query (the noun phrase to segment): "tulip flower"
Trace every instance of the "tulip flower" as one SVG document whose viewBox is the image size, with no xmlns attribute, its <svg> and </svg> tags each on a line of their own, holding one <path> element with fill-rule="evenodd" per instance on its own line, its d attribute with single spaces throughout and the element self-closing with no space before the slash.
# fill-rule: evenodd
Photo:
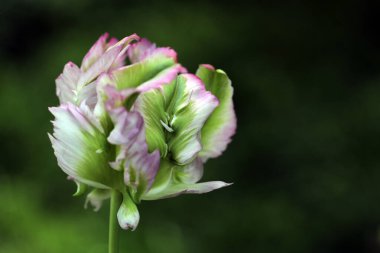
<svg viewBox="0 0 380 253">
<path fill-rule="evenodd" d="M 236 130 L 236 118 L 232 101 L 233 89 L 226 73 L 207 64 L 201 65 L 195 75 L 188 72 L 177 60 L 177 53 L 171 48 L 159 47 L 145 39 L 141 39 L 135 34 L 118 41 L 112 37 L 108 42 L 108 34 L 103 34 L 84 57 L 80 67 L 71 62 L 66 64 L 61 75 L 56 79 L 57 95 L 60 102 L 60 106 L 48 108 L 55 117 L 53 121 L 54 131 L 49 135 L 59 166 L 78 187 L 76 196 L 88 191 L 85 207 L 90 204 L 98 211 L 104 201 L 111 198 L 110 224 L 110 252 L 115 252 L 115 222 L 116 218 L 121 228 L 135 230 L 140 218 L 137 206 L 142 200 L 154 200 L 172 197 L 182 194 L 201 194 L 230 185 L 222 181 L 200 182 L 204 164 L 208 159 L 218 157 L 226 148 Z"/>
</svg>

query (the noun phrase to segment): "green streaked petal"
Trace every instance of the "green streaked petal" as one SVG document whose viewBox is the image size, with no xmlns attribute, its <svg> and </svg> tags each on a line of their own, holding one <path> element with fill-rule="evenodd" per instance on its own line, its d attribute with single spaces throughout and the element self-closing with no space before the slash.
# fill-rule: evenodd
<svg viewBox="0 0 380 253">
<path fill-rule="evenodd" d="M 135 103 L 134 110 L 140 112 L 144 119 L 146 130 L 148 146 L 150 150 L 159 149 L 162 157 L 169 156 L 179 164 L 185 164 L 190 163 L 201 149 L 200 138 L 200 131 L 205 121 L 218 104 L 216 97 L 206 90 L 201 80 L 194 75 L 188 74 L 181 74 L 171 83 L 158 88 L 147 91 L 139 95 Z"/>
<path fill-rule="evenodd" d="M 105 189 L 114 187 L 118 178 L 122 176 L 110 167 L 109 163 L 115 152 L 113 147 L 107 142 L 107 138 L 102 127 L 96 118 L 91 113 L 89 109 L 83 102 L 79 108 L 71 104 L 64 104 L 59 107 L 49 108 L 55 117 L 53 123 L 54 127 L 54 131 L 53 135 L 49 135 L 51 141 L 58 161 L 58 164 L 62 169 L 67 174 L 76 181 L 89 185 L 96 188 L 101 188 Z"/>
<path fill-rule="evenodd" d="M 168 139 L 168 145 L 173 159 L 179 164 L 187 164 L 193 160 L 201 149 L 200 136 L 200 131 L 209 116 L 218 105 L 218 100 L 210 92 L 206 91 L 204 86 L 200 79 L 193 75 L 189 74 L 182 74 L 177 79 L 176 86 L 172 94 L 172 99 L 167 109 L 167 112 L 170 118 L 168 122 L 170 126 L 174 131 Z"/>
<path fill-rule="evenodd" d="M 220 103 L 219 105 L 207 120 L 201 132 L 201 140 L 203 148 L 199 154 L 203 161 L 205 161 L 209 158 L 213 158 L 219 156 L 226 148 L 236 130 L 236 116 L 234 110 L 232 98 L 233 94 L 233 87 L 231 86 L 231 82 L 226 73 L 221 70 L 215 70 L 211 65 L 201 65 L 197 71 L 196 75 L 201 78 L 205 85 L 207 90 L 217 97 Z"/>
<path fill-rule="evenodd" d="M 146 137 L 149 153 L 157 149 L 159 150 L 162 157 L 165 157 L 167 153 L 167 145 L 165 139 L 165 132 L 162 126 L 161 120 L 166 118 L 165 105 L 165 99 L 162 94 L 162 89 L 152 89 L 154 90 L 140 94 L 136 100 L 134 104 L 133 111 L 137 111 L 143 116 L 146 132 Z"/>
<path fill-rule="evenodd" d="M 185 166 L 177 165 L 167 159 L 161 159 L 159 171 L 157 175 L 154 183 L 149 191 L 142 196 L 142 200 L 153 200 L 174 197 L 181 194 L 197 194 L 206 193 L 216 189 L 224 187 L 231 184 L 219 181 L 206 182 L 202 183 L 194 183 L 199 180 L 202 175 L 203 171 L 202 163 L 200 159 L 196 159 L 192 164 Z"/>
<path fill-rule="evenodd" d="M 126 66 L 122 68 L 115 70 L 112 74 L 118 89 L 131 88 L 137 87 L 141 84 L 153 78 L 162 71 L 167 68 L 174 65 L 175 63 L 174 59 L 160 55 L 156 55 L 134 64 Z"/>
</svg>

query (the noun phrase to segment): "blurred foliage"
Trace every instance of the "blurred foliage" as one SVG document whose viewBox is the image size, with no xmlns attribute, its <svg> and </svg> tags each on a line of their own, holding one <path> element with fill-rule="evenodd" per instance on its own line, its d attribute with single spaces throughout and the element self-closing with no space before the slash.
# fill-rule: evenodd
<svg viewBox="0 0 380 253">
<path fill-rule="evenodd" d="M 379 144 L 380 132 L 380 68 L 379 1 L 253 1 L 250 5 L 237 2 L 226 3 L 165 1 L 124 1 L 2 0 L 0 6 L 0 242 L 0 253 L 89 252 L 107 252 L 107 205 L 98 213 L 83 209 L 84 197 L 73 198 L 74 186 L 58 168 L 47 134 L 52 129 L 47 107 L 57 104 L 54 81 L 68 60 L 78 63 L 97 37 L 106 31 L 119 38 L 135 32 L 163 46 L 170 46 L 177 50 L 180 61 L 193 72 L 199 63 L 209 63 L 227 71 L 235 87 L 235 101 L 238 118 L 238 133 L 222 157 L 208 162 L 204 180 L 217 179 L 234 182 L 234 186 L 202 196 L 186 196 L 154 202 L 144 202 L 140 205 L 141 223 L 136 231 L 121 233 L 121 252 L 179 253 L 184 252 L 325 252 L 380 252 L 379 226 L 380 222 L 380 158 Z"/>
</svg>

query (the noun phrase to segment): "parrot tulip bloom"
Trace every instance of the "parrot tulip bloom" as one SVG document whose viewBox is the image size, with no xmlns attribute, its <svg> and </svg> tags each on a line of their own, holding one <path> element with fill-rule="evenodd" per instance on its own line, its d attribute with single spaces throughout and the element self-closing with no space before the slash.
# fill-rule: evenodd
<svg viewBox="0 0 380 253">
<path fill-rule="evenodd" d="M 49 136 L 60 167 L 78 186 L 76 196 L 91 188 L 87 196 L 86 207 L 89 202 L 98 211 L 103 201 L 111 197 L 111 191 L 117 190 L 123 197 L 117 215 L 120 226 L 125 229 L 136 229 L 140 218 L 137 205 L 142 200 L 153 200 L 171 197 L 187 193 L 205 193 L 229 185 L 220 181 L 198 183 L 203 174 L 203 165 L 208 159 L 217 157 L 224 151 L 236 129 L 236 120 L 232 100 L 233 89 L 230 81 L 224 71 L 214 69 L 211 65 L 201 65 L 195 74 L 190 74 L 177 60 L 177 53 L 171 48 L 158 47 L 145 39 L 141 39 L 135 34 L 118 41 L 113 38 L 107 42 L 108 34 L 100 37 L 84 58 L 80 67 L 70 62 L 65 65 L 63 72 L 56 80 L 57 93 L 60 103 L 58 107 L 49 108 L 55 118 L 53 122 L 54 132 Z"/>
</svg>

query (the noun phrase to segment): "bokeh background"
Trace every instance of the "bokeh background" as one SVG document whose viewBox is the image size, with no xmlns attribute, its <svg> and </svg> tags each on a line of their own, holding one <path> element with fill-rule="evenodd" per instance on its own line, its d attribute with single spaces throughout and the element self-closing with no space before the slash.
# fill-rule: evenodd
<svg viewBox="0 0 380 253">
<path fill-rule="evenodd" d="M 249 4 L 236 1 L 214 3 L 202 1 L 156 1 L 2 0 L 0 4 L 0 253 L 47 253 L 80 252 L 103 253 L 107 251 L 108 205 L 98 213 L 83 209 L 84 197 L 72 198 L 75 187 L 58 167 L 47 134 L 52 128 L 47 107 L 57 105 L 54 80 L 61 72 L 65 63 L 71 60 L 78 64 L 91 45 L 104 31 L 120 38 L 135 32 L 163 46 L 172 46 L 178 53 L 180 62 L 194 72 L 199 63 L 209 63 L 227 71 L 235 88 L 234 100 L 238 117 L 238 131 L 224 156 L 207 162 L 204 180 L 216 179 L 234 182 L 233 186 L 204 195 L 186 196 L 154 202 L 144 202 L 140 205 L 141 221 L 137 231 L 121 233 L 121 252 L 183 253 L 204 252 L 253 252 L 257 253 L 286 252 L 345 252 L 380 252 L 380 44 L 380 6 L 378 1 L 253 1 Z"/>
</svg>

